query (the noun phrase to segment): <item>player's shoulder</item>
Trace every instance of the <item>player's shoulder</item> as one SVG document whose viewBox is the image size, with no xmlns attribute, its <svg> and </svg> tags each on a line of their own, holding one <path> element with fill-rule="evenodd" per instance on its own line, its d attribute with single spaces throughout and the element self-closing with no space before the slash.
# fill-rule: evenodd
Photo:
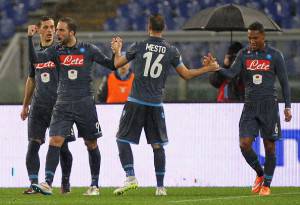
<svg viewBox="0 0 300 205">
<path fill-rule="evenodd" d="M 268 52 L 274 55 L 274 54 L 277 55 L 281 55 L 282 56 L 283 55 L 281 51 L 278 49 L 272 46 L 268 45 L 266 46 L 267 48 L 267 52 Z"/>
<path fill-rule="evenodd" d="M 179 50 L 176 46 L 169 43 L 168 46 L 169 47 L 171 51 L 175 52 L 179 52 Z"/>
<path fill-rule="evenodd" d="M 249 47 L 247 47 L 247 46 L 243 48 L 238 51 L 237 55 L 240 54 L 248 54 L 250 52 Z"/>
<path fill-rule="evenodd" d="M 78 41 L 76 45 L 77 47 L 82 48 L 86 48 L 97 47 L 95 45 L 89 42 L 82 41 Z"/>
<path fill-rule="evenodd" d="M 246 58 L 250 56 L 252 52 L 248 46 L 246 47 L 245 47 L 239 50 L 236 55 L 237 58 Z"/>
<path fill-rule="evenodd" d="M 47 49 L 50 50 L 48 49 L 56 50 L 59 46 L 59 44 L 55 42 L 54 41 L 51 45 L 47 46 L 42 46 L 40 43 L 39 48 L 38 50 L 42 51 Z"/>
<path fill-rule="evenodd" d="M 134 52 L 138 52 L 144 50 L 146 44 L 147 44 L 145 40 L 144 41 L 140 41 L 140 42 L 137 41 L 133 42 L 130 44 L 129 45 L 127 49 L 127 51 Z"/>
<path fill-rule="evenodd" d="M 80 42 L 77 43 L 77 49 L 81 50 L 79 51 L 82 52 L 86 52 L 84 51 L 93 52 L 101 50 L 99 47 L 94 44 L 93 43 L 80 41 Z"/>
</svg>

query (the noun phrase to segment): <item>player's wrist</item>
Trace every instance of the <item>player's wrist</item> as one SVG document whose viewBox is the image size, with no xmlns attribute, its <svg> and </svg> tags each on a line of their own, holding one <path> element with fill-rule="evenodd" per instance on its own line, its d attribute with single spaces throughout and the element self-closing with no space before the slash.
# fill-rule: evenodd
<svg viewBox="0 0 300 205">
<path fill-rule="evenodd" d="M 25 108 L 29 107 L 29 104 L 27 103 L 23 103 L 23 108 Z"/>
<path fill-rule="evenodd" d="M 121 57 L 122 56 L 121 51 L 116 51 L 115 54 L 116 55 L 119 57 Z"/>
</svg>

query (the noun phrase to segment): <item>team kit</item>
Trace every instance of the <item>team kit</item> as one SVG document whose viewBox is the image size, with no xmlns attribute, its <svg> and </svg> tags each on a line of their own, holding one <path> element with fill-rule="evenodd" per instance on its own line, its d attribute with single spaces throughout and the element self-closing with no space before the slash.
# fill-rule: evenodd
<svg viewBox="0 0 300 205">
<path fill-rule="evenodd" d="M 258 22 L 253 22 L 248 29 L 248 35 L 249 45 L 239 51 L 233 64 L 229 69 L 222 68 L 210 53 L 203 57 L 201 68 L 187 68 L 184 64 L 179 50 L 163 37 L 165 25 L 163 16 L 157 14 L 149 16 L 148 23 L 148 36 L 145 40 L 131 44 L 127 49 L 125 55 L 122 55 L 123 40 L 119 37 L 113 37 L 111 42 L 112 58 L 107 57 L 98 47 L 90 43 L 80 41 L 76 38 L 77 24 L 72 18 L 64 17 L 58 20 L 56 27 L 52 18 L 46 16 L 40 19 L 39 24 L 28 26 L 28 39 L 30 64 L 21 117 L 24 121 L 28 116 L 28 148 L 26 158 L 26 165 L 31 186 L 23 194 L 33 194 L 40 193 L 46 195 L 53 194 L 52 183 L 59 160 L 62 168 L 61 193 L 66 194 L 70 192 L 70 177 L 73 158 L 67 144 L 75 140 L 73 125 L 77 127 L 79 137 L 83 139 L 86 146 L 91 175 L 91 183 L 84 195 L 99 195 L 99 179 L 101 156 L 97 141 L 102 136 L 101 127 L 99 123 L 91 84 L 92 80 L 91 76 L 92 64 L 97 63 L 113 71 L 125 65 L 130 62 L 135 77 L 132 83 L 132 88 L 121 115 L 116 139 L 121 165 L 126 176 L 124 185 L 114 190 L 112 194 L 121 195 L 138 187 L 138 181 L 135 175 L 131 144 L 138 144 L 143 128 L 145 132 L 147 142 L 153 150 L 154 165 L 157 185 L 155 191 L 155 196 L 167 196 L 167 190 L 164 184 L 166 157 L 164 147 L 168 142 L 168 138 L 163 105 L 163 92 L 168 75 L 172 68 L 185 81 L 202 75 L 209 72 L 217 72 L 229 79 L 243 73 L 245 88 L 245 102 L 239 125 L 239 139 L 241 152 L 246 161 L 257 174 L 251 191 L 265 197 L 271 194 L 270 186 L 276 165 L 275 142 L 281 138 L 279 111 L 275 83 L 277 76 L 282 88 L 285 105 L 284 114 L 286 122 L 290 121 L 292 117 L 291 112 L 290 91 L 284 58 L 281 52 L 265 43 L 265 35 L 263 25 Z M 40 147 L 45 141 L 45 134 L 48 127 L 50 138 L 45 169 L 45 182 L 38 183 L 38 174 L 40 165 L 38 152 Z M 264 167 L 259 163 L 257 156 L 251 145 L 260 132 L 264 141 L 266 156 Z M 40 42 L 38 49 L 34 47 L 32 38 L 35 34 L 39 34 Z M 55 36 L 58 42 L 53 42 Z"/>
</svg>

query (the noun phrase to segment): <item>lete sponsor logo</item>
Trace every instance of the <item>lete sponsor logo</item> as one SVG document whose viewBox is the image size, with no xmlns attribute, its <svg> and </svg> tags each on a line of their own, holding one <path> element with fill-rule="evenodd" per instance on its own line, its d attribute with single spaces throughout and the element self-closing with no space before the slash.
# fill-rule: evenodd
<svg viewBox="0 0 300 205">
<path fill-rule="evenodd" d="M 84 64 L 84 56 L 82 55 L 62 55 L 58 56 L 60 57 L 60 63 L 65 66 L 83 66 Z"/>
<path fill-rule="evenodd" d="M 256 71 L 266 71 L 270 70 L 270 61 L 268 60 L 261 60 L 247 59 L 246 62 L 246 66 L 247 70 Z"/>
<path fill-rule="evenodd" d="M 51 61 L 49 61 L 45 63 L 41 63 L 35 64 L 35 68 L 38 69 L 44 69 L 48 68 L 52 69 L 56 67 L 55 63 Z"/>
</svg>

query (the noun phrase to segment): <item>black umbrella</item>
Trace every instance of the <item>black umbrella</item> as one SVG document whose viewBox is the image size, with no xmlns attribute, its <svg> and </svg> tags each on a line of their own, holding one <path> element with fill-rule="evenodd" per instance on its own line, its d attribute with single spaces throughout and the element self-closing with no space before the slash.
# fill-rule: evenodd
<svg viewBox="0 0 300 205">
<path fill-rule="evenodd" d="M 197 30 L 220 31 L 231 31 L 231 43 L 232 41 L 232 31 L 247 31 L 250 24 L 257 21 L 264 25 L 265 31 L 281 31 L 280 27 L 270 18 L 265 14 L 255 9 L 239 5 L 233 4 L 227 4 L 222 6 L 216 7 L 211 7 L 203 10 L 198 13 L 189 19 L 183 26 L 183 30 Z"/>
</svg>

